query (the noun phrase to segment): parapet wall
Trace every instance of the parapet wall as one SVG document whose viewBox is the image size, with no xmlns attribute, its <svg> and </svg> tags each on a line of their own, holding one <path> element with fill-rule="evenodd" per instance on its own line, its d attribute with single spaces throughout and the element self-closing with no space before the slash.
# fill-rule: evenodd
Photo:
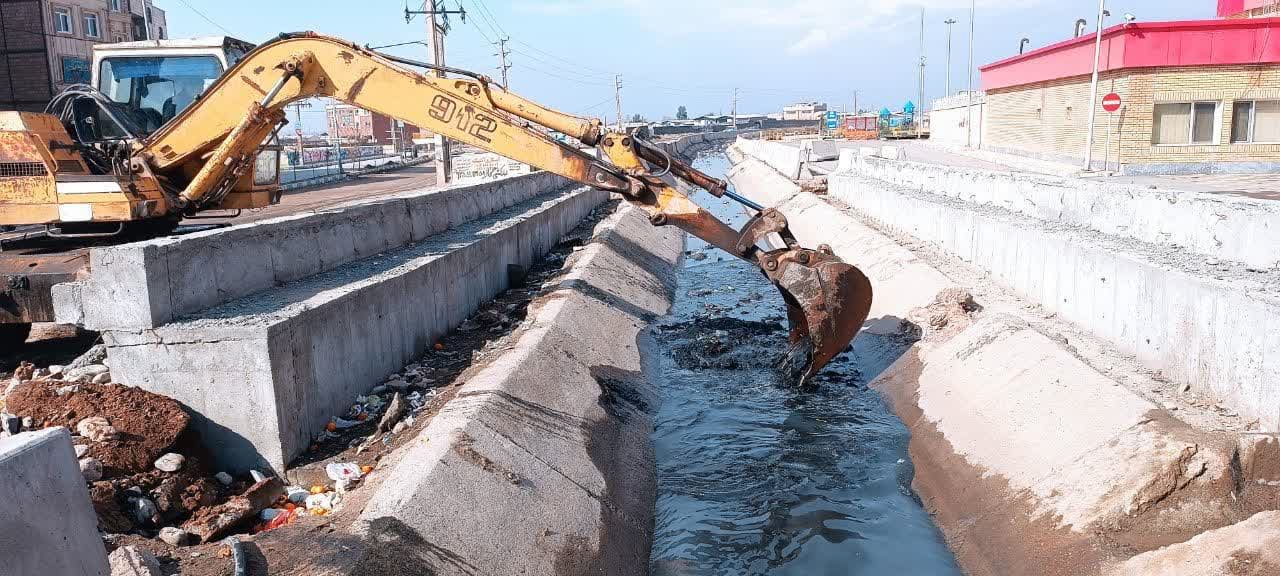
<svg viewBox="0 0 1280 576">
<path fill-rule="evenodd" d="M 293 215 L 195 233 L 91 250 L 90 257 L 92 276 L 86 281 L 58 285 L 54 290 L 55 309 L 59 323 L 78 324 L 92 330 L 135 330 L 159 327 L 177 318 L 286 283 L 334 269 L 342 265 L 415 242 L 527 200 L 552 189 L 567 186 L 569 181 L 545 171 L 486 183 L 440 190 L 429 189 L 331 210 Z"/>
<path fill-rule="evenodd" d="M 1039 220 L 1089 228 L 1107 234 L 1182 248 L 1212 258 L 1237 261 L 1251 267 L 1266 269 L 1280 265 L 1280 203 L 1221 194 L 1165 190 L 1077 178 L 967 168 L 854 155 L 849 151 L 842 160 L 841 169 L 847 169 L 849 178 L 862 177 L 978 205 L 990 205 L 1023 214 Z"/>
<path fill-rule="evenodd" d="M 969 170 L 863 157 L 850 162 L 855 169 L 830 175 L 828 193 L 882 226 L 933 244 L 986 271 L 1022 297 L 1108 341 L 1165 378 L 1216 399 L 1269 432 L 1280 428 L 1280 297 L 1270 287 L 1278 275 L 1276 270 L 1248 270 L 1241 264 L 1205 264 L 1206 257 L 1185 254 L 1191 244 L 1220 258 L 1245 258 L 1272 266 L 1280 253 L 1280 211 L 1248 200 L 1221 200 L 1198 195 L 1130 189 L 1070 180 Z M 1254 244 L 1247 239 L 1275 238 Z"/>
</svg>

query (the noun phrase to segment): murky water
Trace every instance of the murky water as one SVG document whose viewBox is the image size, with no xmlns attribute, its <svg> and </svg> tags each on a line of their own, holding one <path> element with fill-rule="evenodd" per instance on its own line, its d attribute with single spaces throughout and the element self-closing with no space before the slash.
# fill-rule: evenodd
<svg viewBox="0 0 1280 576">
<path fill-rule="evenodd" d="M 960 574 L 949 551 L 909 487 L 912 471 L 907 455 L 908 432 L 867 384 L 905 350 L 906 342 L 860 335 L 853 353 L 846 353 L 819 375 L 819 389 L 805 393 L 780 385 L 768 365 L 785 347 L 784 307 L 775 289 L 751 266 L 690 238 L 687 248 L 706 252 L 706 260 L 687 259 L 673 313 L 658 328 L 663 351 L 662 403 L 654 432 L 658 472 L 657 520 L 651 568 L 654 575 L 753 574 L 825 575 L 830 574 L 907 575 Z M 697 200 L 737 227 L 746 219 L 737 207 L 700 192 Z M 718 155 L 702 158 L 696 165 L 712 175 L 723 175 L 728 161 Z"/>
</svg>

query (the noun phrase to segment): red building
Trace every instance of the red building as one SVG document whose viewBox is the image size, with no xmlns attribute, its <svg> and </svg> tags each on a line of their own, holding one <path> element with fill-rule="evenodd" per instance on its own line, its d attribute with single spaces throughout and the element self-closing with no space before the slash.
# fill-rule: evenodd
<svg viewBox="0 0 1280 576">
<path fill-rule="evenodd" d="M 1116 113 L 1106 113 L 1098 103 L 1093 158 L 1096 168 L 1106 164 L 1128 173 L 1280 172 L 1280 18 L 1244 16 L 1275 11 L 1275 3 L 1256 0 L 1219 0 L 1218 13 L 1230 18 L 1210 20 L 1124 23 L 1103 30 L 1099 67 L 1100 77 L 1097 93 L 1089 94 L 1096 36 L 1087 34 L 980 67 L 985 94 L 981 144 L 986 148 L 1074 162 L 1084 158 L 1091 100 L 1115 92 L 1124 102 Z"/>
</svg>

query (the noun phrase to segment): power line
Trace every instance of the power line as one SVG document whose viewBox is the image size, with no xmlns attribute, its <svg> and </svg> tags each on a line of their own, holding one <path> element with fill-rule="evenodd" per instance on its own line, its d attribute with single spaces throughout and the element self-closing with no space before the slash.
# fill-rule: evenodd
<svg viewBox="0 0 1280 576">
<path fill-rule="evenodd" d="M 234 33 L 216 22 L 199 10 L 190 4 L 185 0 L 177 0 L 204 20 L 231 36 L 236 36 Z"/>
<path fill-rule="evenodd" d="M 496 21 L 488 11 L 486 6 L 479 0 L 471 0 L 475 10 L 486 23 L 494 34 L 500 38 L 508 35 Z"/>
</svg>

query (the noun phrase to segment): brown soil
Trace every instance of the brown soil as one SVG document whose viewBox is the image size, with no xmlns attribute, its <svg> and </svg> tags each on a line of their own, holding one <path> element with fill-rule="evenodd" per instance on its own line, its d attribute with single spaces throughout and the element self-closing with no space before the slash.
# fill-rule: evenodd
<svg viewBox="0 0 1280 576">
<path fill-rule="evenodd" d="M 110 384 L 77 383 L 79 390 L 59 396 L 55 390 L 72 383 L 53 380 L 27 382 L 16 388 L 6 400 L 6 410 L 34 420 L 35 428 L 64 426 L 75 432 L 79 421 L 92 416 L 105 417 L 119 434 L 117 439 L 95 442 L 78 437 L 76 443 L 89 447 L 86 455 L 103 463 L 104 477 L 89 486 L 91 501 L 98 516 L 100 529 L 113 535 L 179 524 L 196 512 L 216 505 L 246 488 L 243 481 L 225 487 L 210 478 L 205 464 L 209 459 L 197 436 L 186 430 L 191 418 L 175 400 L 136 388 Z M 150 498 L 159 514 L 141 523 L 130 515 L 130 497 Z M 155 460 L 169 451 L 185 456 L 184 466 L 174 474 L 154 469 Z"/>
<path fill-rule="evenodd" d="M 59 397 L 55 391 L 69 383 L 61 381 L 33 381 L 20 386 L 6 399 L 7 409 L 12 413 L 33 419 L 37 428 L 64 426 L 75 432 L 77 423 L 91 416 L 104 416 L 120 434 L 117 440 L 89 443 L 88 455 L 103 462 L 106 479 L 149 471 L 158 457 L 172 450 L 191 419 L 176 401 L 141 389 L 117 385 L 78 384 L 80 390 Z M 192 455 L 180 451 L 190 459 Z"/>
</svg>

